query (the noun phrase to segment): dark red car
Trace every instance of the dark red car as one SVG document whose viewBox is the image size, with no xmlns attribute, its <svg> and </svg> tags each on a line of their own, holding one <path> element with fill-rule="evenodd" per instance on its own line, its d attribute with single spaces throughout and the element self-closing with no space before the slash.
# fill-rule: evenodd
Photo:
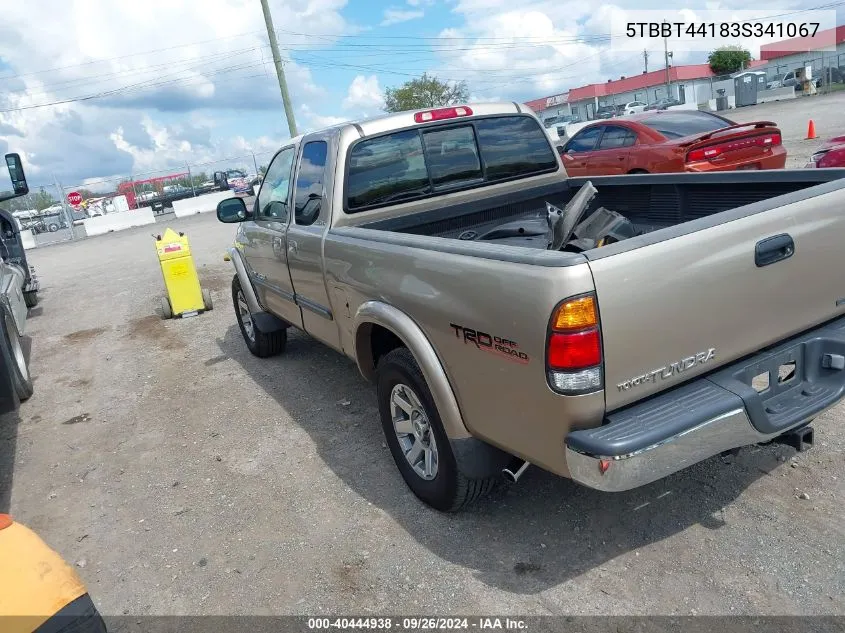
<svg viewBox="0 0 845 633">
<path fill-rule="evenodd" d="M 845 167 L 845 135 L 828 140 L 825 145 L 814 153 L 805 167 L 810 168 Z"/>
<path fill-rule="evenodd" d="M 572 176 L 588 176 L 647 173 L 722 171 L 745 169 L 783 169 L 786 162 L 786 150 L 782 144 L 781 132 L 773 122 L 763 121 L 739 124 L 712 113 L 693 110 L 667 110 L 646 112 L 606 121 L 596 122 L 581 129 L 559 149 L 568 174 Z"/>
</svg>

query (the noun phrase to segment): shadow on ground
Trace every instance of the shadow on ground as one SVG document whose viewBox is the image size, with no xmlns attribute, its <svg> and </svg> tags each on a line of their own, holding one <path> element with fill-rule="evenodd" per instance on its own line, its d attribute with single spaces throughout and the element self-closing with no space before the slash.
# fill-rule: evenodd
<svg viewBox="0 0 845 633">
<path fill-rule="evenodd" d="M 722 513 L 753 481 L 778 466 L 775 450 L 746 450 L 734 458 L 715 458 L 648 486 L 624 493 L 608 494 L 590 490 L 535 468 L 529 470 L 516 486 L 501 485 L 493 494 L 461 513 L 445 515 L 425 507 L 405 486 L 383 442 L 373 387 L 364 381 L 352 362 L 299 332 L 290 334 L 287 350 L 281 357 L 263 360 L 250 356 L 235 325 L 217 343 L 224 354 L 235 360 L 309 434 L 326 465 L 357 494 L 389 513 L 410 535 L 439 558 L 472 569 L 479 580 L 491 586 L 522 594 L 538 593 L 591 570 L 620 555 L 671 537 L 696 524 L 715 531 L 723 527 Z M 278 380 L 283 374 L 296 374 L 297 380 Z"/>
</svg>

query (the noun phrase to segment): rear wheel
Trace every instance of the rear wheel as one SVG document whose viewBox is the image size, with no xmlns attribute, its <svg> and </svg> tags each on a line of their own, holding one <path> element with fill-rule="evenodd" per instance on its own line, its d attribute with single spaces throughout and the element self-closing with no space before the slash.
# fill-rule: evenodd
<svg viewBox="0 0 845 633">
<path fill-rule="evenodd" d="M 34 307 L 38 305 L 38 296 L 37 291 L 32 291 L 30 292 L 25 292 L 23 296 L 24 296 L 24 300 L 26 307 L 30 308 Z"/>
<path fill-rule="evenodd" d="M 284 351 L 287 339 L 287 329 L 282 329 L 271 332 L 262 332 L 252 316 L 240 283 L 239 277 L 235 275 L 232 282 L 232 292 L 233 302 L 238 323 L 243 337 L 251 353 L 258 357 L 264 358 L 280 354 Z"/>
<path fill-rule="evenodd" d="M 642 169 L 633 169 L 628 172 L 628 174 L 634 175 L 632 174 L 646 174 L 650 173 L 646 170 Z"/>
<path fill-rule="evenodd" d="M 58 224 L 56 223 L 50 223 L 47 228 L 49 232 L 56 232 L 60 228 Z"/>
<path fill-rule="evenodd" d="M 496 482 L 493 478 L 471 479 L 462 474 L 426 382 L 411 352 L 405 347 L 393 350 L 380 359 L 377 371 L 378 404 L 385 438 L 395 462 L 406 483 L 415 495 L 427 504 L 438 510 L 450 512 L 459 510 L 491 490 Z"/>
</svg>

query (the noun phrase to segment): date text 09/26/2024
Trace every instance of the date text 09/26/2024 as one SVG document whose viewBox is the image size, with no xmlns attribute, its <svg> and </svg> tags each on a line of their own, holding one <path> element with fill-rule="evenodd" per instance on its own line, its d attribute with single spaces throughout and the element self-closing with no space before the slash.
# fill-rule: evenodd
<svg viewBox="0 0 845 633">
<path fill-rule="evenodd" d="M 399 633 L 414 631 L 458 630 L 512 630 L 527 631 L 527 624 L 522 620 L 513 618 L 483 617 L 457 617 L 453 618 L 437 617 L 322 617 L 308 618 L 307 625 L 309 630 L 318 631 L 341 630 L 356 630 L 361 629 L 373 631 L 392 631 Z"/>
</svg>

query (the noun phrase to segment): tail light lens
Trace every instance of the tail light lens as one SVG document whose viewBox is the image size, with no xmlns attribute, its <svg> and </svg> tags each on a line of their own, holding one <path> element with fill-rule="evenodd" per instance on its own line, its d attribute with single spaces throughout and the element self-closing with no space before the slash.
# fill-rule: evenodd
<svg viewBox="0 0 845 633">
<path fill-rule="evenodd" d="M 546 358 L 548 381 L 552 389 L 563 394 L 574 395 L 592 392 L 601 389 L 603 385 L 602 360 L 602 350 L 598 314 L 594 295 L 590 294 L 565 300 L 555 310 L 550 321 Z"/>
<path fill-rule="evenodd" d="M 743 138 L 692 150 L 687 155 L 686 162 L 697 162 L 707 160 L 712 160 L 728 152 L 754 147 L 765 148 L 777 146 L 782 144 L 782 138 L 780 133 L 771 133 Z"/>
<path fill-rule="evenodd" d="M 428 110 L 415 113 L 414 117 L 415 123 L 423 123 L 433 121 L 455 118 L 466 116 L 471 116 L 473 113 L 472 108 L 465 106 L 442 108 L 432 110 Z"/>
</svg>

